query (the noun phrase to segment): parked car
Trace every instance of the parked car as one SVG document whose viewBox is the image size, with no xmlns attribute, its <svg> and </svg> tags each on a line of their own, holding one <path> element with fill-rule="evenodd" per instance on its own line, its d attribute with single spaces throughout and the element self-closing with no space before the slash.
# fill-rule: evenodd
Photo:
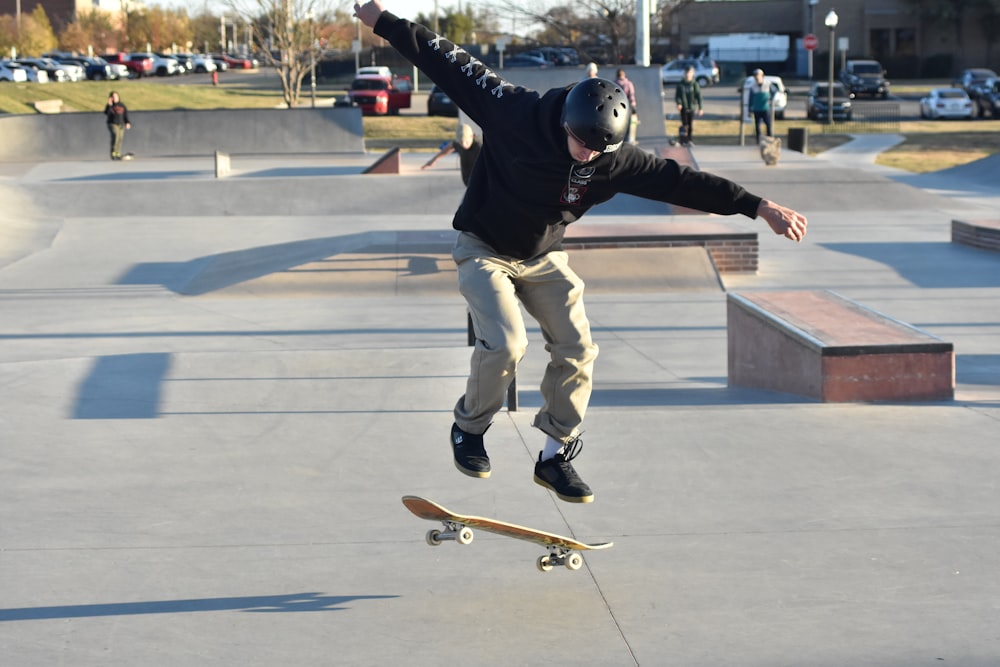
<svg viewBox="0 0 1000 667">
<path fill-rule="evenodd" d="M 675 84 L 681 81 L 686 70 L 690 65 L 695 67 L 694 79 L 700 86 L 705 87 L 720 82 L 720 71 L 715 61 L 708 58 L 690 58 L 675 60 L 663 66 L 660 72 L 661 80 L 664 85 Z"/>
<path fill-rule="evenodd" d="M 100 58 L 95 58 L 72 56 L 53 57 L 58 62 L 64 64 L 75 64 L 83 68 L 85 76 L 87 80 L 99 81 L 118 78 L 117 70 L 113 72 L 110 64 Z"/>
<path fill-rule="evenodd" d="M 153 74 L 153 58 L 145 54 L 138 54 L 116 53 L 103 56 L 105 60 L 112 64 L 120 64 L 126 66 L 132 77 L 139 78 Z"/>
<path fill-rule="evenodd" d="M 50 80 L 47 71 L 36 66 L 18 63 L 13 61 L 8 61 L 9 66 L 23 70 L 27 78 L 27 83 L 48 83 Z"/>
<path fill-rule="evenodd" d="M 850 93 L 856 96 L 861 95 L 866 95 L 874 97 L 888 98 L 890 83 L 886 78 L 886 73 L 880 62 L 873 60 L 847 60 L 844 68 L 840 73 L 840 79 Z"/>
<path fill-rule="evenodd" d="M 10 61 L 0 60 L 0 82 L 28 82 L 28 75 L 24 68 Z"/>
<path fill-rule="evenodd" d="M 150 73 L 160 76 L 173 76 L 181 74 L 182 70 L 178 61 L 171 57 L 165 57 L 155 53 L 133 53 L 129 55 L 130 60 L 141 59 L 147 59 L 151 60 L 151 64 Z"/>
<path fill-rule="evenodd" d="M 775 118 L 780 120 L 784 119 L 788 101 L 787 90 L 780 76 L 772 75 L 764 75 L 764 83 L 770 87 L 772 94 L 771 100 Z M 749 90 L 754 81 L 754 77 L 750 76 L 745 79 L 742 87 L 738 88 L 736 91 L 742 94 L 744 100 L 748 100 Z M 749 108 L 746 109 L 747 117 L 750 117 Z"/>
<path fill-rule="evenodd" d="M 534 56 L 523 54 L 520 54 L 503 58 L 503 68 L 530 67 L 537 67 L 541 68 L 548 67 L 552 64 L 544 58 L 538 56 Z"/>
<path fill-rule="evenodd" d="M 809 92 L 806 103 L 806 110 L 807 118 L 811 120 L 824 121 L 829 120 L 829 97 L 830 87 L 828 83 L 814 83 Z M 853 116 L 851 100 L 852 96 L 847 90 L 842 83 L 837 82 L 833 83 L 833 120 L 851 120 Z"/>
<path fill-rule="evenodd" d="M 995 71 L 985 68 L 970 68 L 962 71 L 960 75 L 952 81 L 952 86 L 964 89 L 967 93 L 971 93 L 973 89 L 977 88 L 983 84 L 989 79 L 995 79 L 1000 77 Z"/>
<path fill-rule="evenodd" d="M 936 88 L 929 91 L 928 95 L 920 100 L 920 114 L 921 118 L 937 119 L 942 118 L 963 118 L 967 119 L 972 117 L 972 101 L 964 90 L 956 88 Z"/>
<path fill-rule="evenodd" d="M 445 93 L 436 84 L 432 88 L 428 96 L 427 105 L 427 116 L 446 116 L 457 117 L 458 113 L 458 108 L 455 102 Z"/>
<path fill-rule="evenodd" d="M 974 101 L 975 101 L 978 117 L 982 118 L 986 116 L 990 116 L 995 119 L 1000 117 L 1000 78 L 991 78 L 977 88 L 978 92 Z"/>
<path fill-rule="evenodd" d="M 411 108 L 412 86 L 408 77 L 388 77 L 376 75 L 360 75 L 355 78 L 348 93 L 352 103 L 360 107 L 364 115 L 397 115 L 402 108 Z"/>
<path fill-rule="evenodd" d="M 391 78 L 393 75 L 391 69 L 386 66 L 363 66 L 357 68 L 356 76 L 368 75 L 372 75 Z"/>
<path fill-rule="evenodd" d="M 154 53 L 157 57 L 171 59 L 176 61 L 178 65 L 180 74 L 187 74 L 194 71 L 193 59 L 190 54 L 184 53 Z"/>
<path fill-rule="evenodd" d="M 29 67 L 46 72 L 48 77 L 48 81 L 61 82 L 67 82 L 72 80 L 68 71 L 69 66 L 62 65 L 50 59 L 44 58 L 16 58 L 11 62 L 27 67 Z"/>
<path fill-rule="evenodd" d="M 221 53 L 211 53 L 213 59 L 219 66 L 221 71 L 226 71 L 226 69 L 251 69 L 257 66 L 256 62 L 249 58 Z M 222 69 L 222 63 L 225 63 L 225 69 Z"/>
<path fill-rule="evenodd" d="M 525 55 L 546 60 L 550 65 L 559 66 L 572 66 L 580 64 L 579 55 L 576 50 L 568 47 L 540 47 L 523 52 L 519 55 Z"/>
<path fill-rule="evenodd" d="M 189 72 L 200 73 L 210 73 L 218 70 L 218 66 L 214 59 L 211 55 L 191 53 L 179 53 L 174 55 L 180 61 L 182 61 Z"/>
</svg>

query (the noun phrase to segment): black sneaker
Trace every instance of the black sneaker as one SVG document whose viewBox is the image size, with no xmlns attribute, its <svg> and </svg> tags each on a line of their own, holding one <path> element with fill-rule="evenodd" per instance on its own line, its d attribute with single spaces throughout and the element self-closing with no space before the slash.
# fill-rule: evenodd
<svg viewBox="0 0 1000 667">
<path fill-rule="evenodd" d="M 488 478 L 491 473 L 491 465 L 483 441 L 483 436 L 465 432 L 456 424 L 452 425 L 450 440 L 453 451 L 455 464 L 459 471 L 471 477 Z"/>
<path fill-rule="evenodd" d="M 593 494 L 589 486 L 583 482 L 572 466 L 571 462 L 582 449 L 582 441 L 577 437 L 569 442 L 554 458 L 541 462 L 541 453 L 535 467 L 534 482 L 555 492 L 559 498 L 567 502 L 584 503 L 592 502 L 594 498 Z"/>
</svg>

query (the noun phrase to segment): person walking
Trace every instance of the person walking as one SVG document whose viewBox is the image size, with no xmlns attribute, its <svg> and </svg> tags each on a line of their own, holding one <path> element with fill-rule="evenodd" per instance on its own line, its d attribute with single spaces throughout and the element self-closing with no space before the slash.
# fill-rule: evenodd
<svg viewBox="0 0 1000 667">
<path fill-rule="evenodd" d="M 634 84 L 628 79 L 625 71 L 622 67 L 616 70 L 616 76 L 615 83 L 621 88 L 629 102 L 631 110 L 628 137 L 628 142 L 632 144 L 636 144 L 636 134 L 638 121 L 636 97 Z"/>
<path fill-rule="evenodd" d="M 457 153 L 459 157 L 460 169 L 463 184 L 467 186 L 472 169 L 481 149 L 482 144 L 475 134 L 471 125 L 459 122 L 456 139 L 446 142 L 440 147 L 439 151 L 424 164 L 420 169 L 427 169 L 433 166 L 442 157 L 451 153 Z"/>
<path fill-rule="evenodd" d="M 123 160 L 122 145 L 125 133 L 131 126 L 126 105 L 122 103 L 117 92 L 111 91 L 104 112 L 108 129 L 110 134 L 110 155 L 112 160 Z"/>
<path fill-rule="evenodd" d="M 437 84 L 483 130 L 484 144 L 452 223 L 459 233 L 452 255 L 456 263 L 459 290 L 465 298 L 473 324 L 475 342 L 465 391 L 454 406 L 449 442 L 457 470 L 474 478 L 489 478 L 492 469 L 483 438 L 504 401 L 505 394 L 529 342 L 520 305 L 539 323 L 550 357 L 540 384 L 542 404 L 532 423 L 542 434 L 533 480 L 567 502 L 590 503 L 595 494 L 572 465 L 582 449 L 580 432 L 592 391 L 592 374 L 597 352 L 583 302 L 584 283 L 572 269 L 561 243 L 567 226 L 619 192 L 714 213 L 763 218 L 774 232 L 797 242 L 806 234 L 807 218 L 793 210 L 750 193 L 734 182 L 663 159 L 624 142 L 629 122 L 629 104 L 623 90 L 611 80 L 594 78 L 542 92 L 514 86 L 465 50 L 426 27 L 398 17 L 383 8 L 381 0 L 354 5 L 355 16 Z"/>
<path fill-rule="evenodd" d="M 753 115 L 756 140 L 759 146 L 761 139 L 761 122 L 766 126 L 766 136 L 773 137 L 771 106 L 774 92 L 770 84 L 766 82 L 765 75 L 762 69 L 754 69 L 751 82 L 747 88 L 747 107 Z"/>
<path fill-rule="evenodd" d="M 679 142 L 683 145 L 693 145 L 693 120 L 696 113 L 700 117 L 703 112 L 703 100 L 700 86 L 694 77 L 695 69 L 692 65 L 685 69 L 682 79 L 677 85 L 675 91 L 675 98 L 681 121 L 681 129 L 679 133 Z"/>
</svg>

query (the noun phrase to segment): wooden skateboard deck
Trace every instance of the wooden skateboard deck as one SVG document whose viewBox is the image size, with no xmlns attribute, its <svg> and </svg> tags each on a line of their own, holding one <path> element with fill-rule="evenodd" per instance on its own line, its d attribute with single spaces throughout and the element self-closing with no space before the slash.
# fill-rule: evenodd
<svg viewBox="0 0 1000 667">
<path fill-rule="evenodd" d="M 457 514 L 434 502 L 417 496 L 408 495 L 402 497 L 402 501 L 409 511 L 419 518 L 442 522 L 443 530 L 433 529 L 427 532 L 426 539 L 429 545 L 436 546 L 447 540 L 454 540 L 461 544 L 469 544 L 473 538 L 472 527 L 485 531 L 534 543 L 549 549 L 549 554 L 538 558 L 537 567 L 544 572 L 557 565 L 563 565 L 572 570 L 579 569 L 582 565 L 582 558 L 578 551 L 604 549 L 613 546 L 613 542 L 590 544 L 584 543 L 571 538 L 485 517 Z"/>
</svg>

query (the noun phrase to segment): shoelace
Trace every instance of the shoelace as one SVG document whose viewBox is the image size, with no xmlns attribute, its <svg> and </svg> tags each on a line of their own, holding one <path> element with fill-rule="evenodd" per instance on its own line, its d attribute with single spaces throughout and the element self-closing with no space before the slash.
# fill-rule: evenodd
<svg viewBox="0 0 1000 667">
<path fill-rule="evenodd" d="M 582 450 L 582 438 L 578 436 L 567 442 L 563 449 L 562 454 L 563 460 L 567 462 L 571 461 L 577 457 Z"/>
</svg>

